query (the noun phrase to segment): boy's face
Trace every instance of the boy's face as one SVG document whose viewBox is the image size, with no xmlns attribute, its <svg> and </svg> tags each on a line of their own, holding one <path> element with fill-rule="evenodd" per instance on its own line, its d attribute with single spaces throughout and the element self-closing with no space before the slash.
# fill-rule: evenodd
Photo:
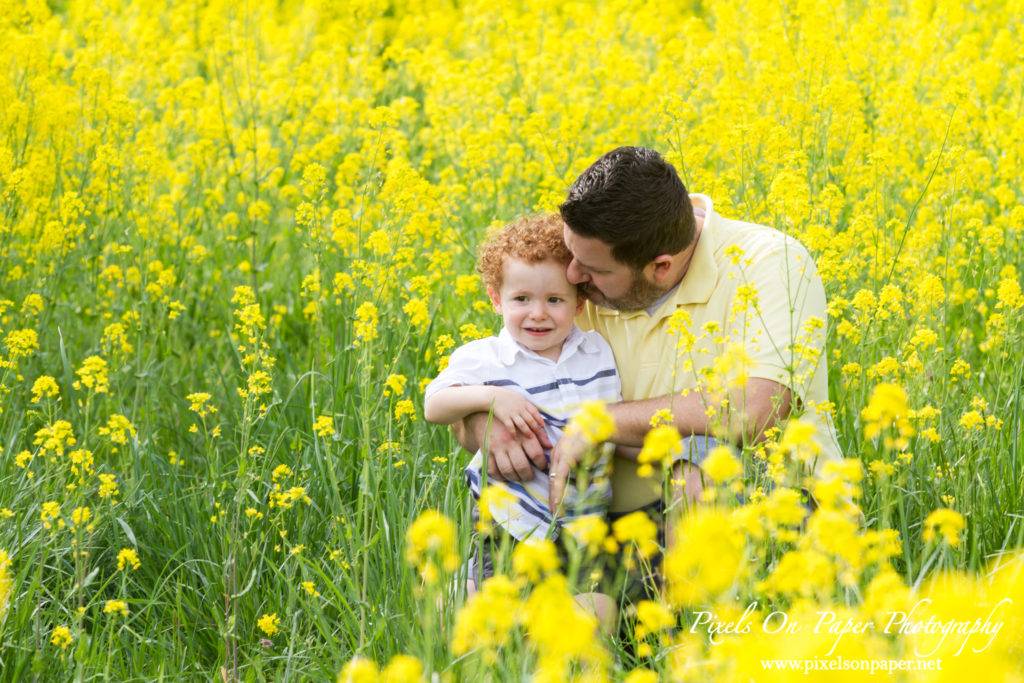
<svg viewBox="0 0 1024 683">
<path fill-rule="evenodd" d="M 576 287 L 567 281 L 565 266 L 552 260 L 531 264 L 510 256 L 503 265 L 503 285 L 497 290 L 488 286 L 488 293 L 497 312 L 503 316 L 504 326 L 517 342 L 546 358 L 557 362 L 563 343 L 572 329 L 574 316 L 581 311 L 584 303 L 577 293 Z"/>
</svg>

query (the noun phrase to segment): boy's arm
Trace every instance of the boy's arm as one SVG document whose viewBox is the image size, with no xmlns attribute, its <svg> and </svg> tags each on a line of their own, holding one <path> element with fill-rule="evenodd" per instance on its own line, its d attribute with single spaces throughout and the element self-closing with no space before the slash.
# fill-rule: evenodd
<svg viewBox="0 0 1024 683">
<path fill-rule="evenodd" d="M 480 385 L 462 385 L 448 387 L 438 390 L 427 399 L 424 408 L 425 419 L 436 424 L 449 424 L 458 423 L 471 414 L 493 412 L 494 418 L 512 432 L 518 431 L 524 434 L 542 430 L 545 422 L 538 409 L 527 399 L 514 391 L 499 387 Z"/>
<path fill-rule="evenodd" d="M 457 386 L 447 387 L 434 393 L 424 403 L 424 417 L 429 422 L 437 424 L 448 425 L 459 421 L 471 414 L 479 412 L 486 413 L 490 411 L 495 393 L 495 387 L 479 385 L 471 386 Z"/>
</svg>

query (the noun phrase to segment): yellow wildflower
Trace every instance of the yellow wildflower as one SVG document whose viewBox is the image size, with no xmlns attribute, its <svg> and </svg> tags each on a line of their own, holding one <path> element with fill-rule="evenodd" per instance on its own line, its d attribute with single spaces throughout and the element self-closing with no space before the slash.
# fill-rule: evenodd
<svg viewBox="0 0 1024 683">
<path fill-rule="evenodd" d="M 43 375 L 34 381 L 31 391 L 32 393 L 31 401 L 34 403 L 39 403 L 43 397 L 50 398 L 56 398 L 59 394 L 59 388 L 53 377 Z"/>
<path fill-rule="evenodd" d="M 105 604 L 103 611 L 104 614 L 119 614 L 122 616 L 127 616 L 130 611 L 125 601 L 121 600 L 108 600 Z"/>
<path fill-rule="evenodd" d="M 374 661 L 365 657 L 359 656 L 354 656 L 343 668 L 337 678 L 337 683 L 376 683 L 379 679 L 378 667 Z"/>
<path fill-rule="evenodd" d="M 334 421 L 331 416 L 321 415 L 316 418 L 313 426 L 313 430 L 316 435 L 324 438 L 332 436 L 334 433 Z"/>
<path fill-rule="evenodd" d="M 101 498 L 112 498 L 120 493 L 116 480 L 115 475 L 102 473 L 98 475 L 101 483 L 98 492 L 98 496 Z"/>
<path fill-rule="evenodd" d="M 0 548 L 0 623 L 4 619 L 9 605 L 13 582 L 10 575 L 10 560 L 6 551 Z"/>
<path fill-rule="evenodd" d="M 118 553 L 117 560 L 117 568 L 119 571 L 123 571 L 129 566 L 134 570 L 139 569 L 141 563 L 135 550 L 128 548 L 124 548 Z"/>
<path fill-rule="evenodd" d="M 415 567 L 426 583 L 433 584 L 439 579 L 439 569 L 450 573 L 458 567 L 459 559 L 456 549 L 455 527 L 451 520 L 436 510 L 426 510 L 417 517 L 407 530 L 405 556 L 407 561 Z"/>
<path fill-rule="evenodd" d="M 8 351 L 11 358 L 14 359 L 30 355 L 39 348 L 38 341 L 38 335 L 35 330 L 27 329 L 15 330 L 8 333 L 4 340 L 4 344 Z"/>
<path fill-rule="evenodd" d="M 385 668 L 381 671 L 381 680 L 385 683 L 420 683 L 423 679 L 423 666 L 419 659 L 413 656 L 404 654 L 396 654 L 389 662 Z"/>
<path fill-rule="evenodd" d="M 657 527 L 644 511 L 639 510 L 614 520 L 612 527 L 616 540 L 623 545 L 630 544 L 636 547 L 642 557 L 649 557 L 658 549 L 657 538 Z"/>
<path fill-rule="evenodd" d="M 379 318 L 378 309 L 372 302 L 364 302 L 356 309 L 355 316 L 356 320 L 355 325 L 355 344 L 358 345 L 364 341 L 370 341 L 376 339 L 378 335 L 378 324 Z"/>
<path fill-rule="evenodd" d="M 108 379 L 107 364 L 105 360 L 98 356 L 91 356 L 86 358 L 82 365 L 76 372 L 80 379 L 72 385 L 76 390 L 85 387 L 92 390 L 97 394 L 108 393 Z"/>
<path fill-rule="evenodd" d="M 493 663 L 497 658 L 497 652 L 510 642 L 512 632 L 520 618 L 521 604 L 518 595 L 518 591 L 509 578 L 503 575 L 497 575 L 484 581 L 477 593 L 469 599 L 456 616 L 451 643 L 451 649 L 454 654 L 461 655 L 476 649 L 481 650 L 485 661 Z"/>
<path fill-rule="evenodd" d="M 945 543 L 955 548 L 959 545 L 959 534 L 965 527 L 965 521 L 961 514 L 953 510 L 945 508 L 940 508 L 929 514 L 924 523 L 923 540 L 927 543 L 933 540 L 937 532 L 941 535 Z"/>
<path fill-rule="evenodd" d="M 642 476 L 650 476 L 653 472 L 653 465 L 667 466 L 671 463 L 673 455 L 679 452 L 680 444 L 680 434 L 674 425 L 659 425 L 648 431 L 645 436 L 643 446 L 637 458 L 639 464 L 638 473 Z"/>
<path fill-rule="evenodd" d="M 405 390 L 407 379 L 404 375 L 398 374 L 390 374 L 384 382 L 385 388 L 384 395 L 389 396 L 393 393 L 396 395 L 401 395 Z"/>
<path fill-rule="evenodd" d="M 59 527 L 64 527 L 64 521 L 60 517 L 60 504 L 56 500 L 42 503 L 40 515 L 44 528 L 51 529 L 55 519 Z"/>
<path fill-rule="evenodd" d="M 909 412 L 905 391 L 895 384 L 883 383 L 875 387 L 867 407 L 862 410 L 861 416 L 865 423 L 864 432 L 867 439 L 876 439 L 882 431 L 891 427 L 895 427 L 899 435 L 899 439 L 893 440 L 885 445 L 901 450 L 906 447 L 908 438 L 914 435 L 914 429 L 908 420 Z"/>
<path fill-rule="evenodd" d="M 565 431 L 569 434 L 581 436 L 588 444 L 596 444 L 607 440 L 614 433 L 615 427 L 613 420 L 601 402 L 591 401 L 583 404 L 580 411 L 570 421 Z"/>
<path fill-rule="evenodd" d="M 133 438 L 136 437 L 136 429 L 128 419 L 122 415 L 118 414 L 113 414 L 108 420 L 106 425 L 98 429 L 98 434 L 108 436 L 112 443 L 125 445 L 127 443 L 129 433 Z"/>
<path fill-rule="evenodd" d="M 186 398 L 190 403 L 190 410 L 194 411 L 201 419 L 210 413 L 216 412 L 216 407 L 208 405 L 211 395 L 205 392 L 195 392 L 187 395 Z"/>
<path fill-rule="evenodd" d="M 675 606 L 692 606 L 704 603 L 728 590 L 741 575 L 744 569 L 745 540 L 744 535 L 724 512 L 711 508 L 698 510 L 688 515 L 677 528 L 675 542 L 665 557 L 664 569 L 668 601 Z"/>
<path fill-rule="evenodd" d="M 257 625 L 260 630 L 268 636 L 272 637 L 277 633 L 280 622 L 276 612 L 271 614 L 264 614 L 257 620 Z"/>
<path fill-rule="evenodd" d="M 65 625 L 58 625 L 52 630 L 50 640 L 51 644 L 61 647 L 63 651 L 72 643 L 73 639 L 69 628 Z"/>
<path fill-rule="evenodd" d="M 524 576 L 530 581 L 536 583 L 544 575 L 558 570 L 560 562 L 556 548 L 553 542 L 545 539 L 538 542 L 526 542 L 516 544 L 512 557 L 514 573 L 519 576 Z"/>
<path fill-rule="evenodd" d="M 412 401 L 408 399 L 403 399 L 395 403 L 394 415 L 396 420 L 400 420 L 407 415 L 412 421 L 416 421 L 416 413 L 414 405 Z"/>
<path fill-rule="evenodd" d="M 721 484 L 740 475 L 742 471 L 742 465 L 729 446 L 720 445 L 715 447 L 701 464 L 701 470 L 714 480 L 716 484 Z"/>
<path fill-rule="evenodd" d="M 77 527 L 83 525 L 91 519 L 91 511 L 89 507 L 82 506 L 84 507 L 77 507 L 72 510 L 71 517 L 71 522 L 73 527 Z"/>
</svg>

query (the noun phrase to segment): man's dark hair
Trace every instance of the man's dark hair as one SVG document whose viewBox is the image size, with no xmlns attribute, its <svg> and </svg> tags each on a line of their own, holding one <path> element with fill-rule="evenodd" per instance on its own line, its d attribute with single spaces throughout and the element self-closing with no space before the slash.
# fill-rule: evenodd
<svg viewBox="0 0 1024 683">
<path fill-rule="evenodd" d="M 567 199 L 559 207 L 562 218 L 573 232 L 583 237 L 595 238 L 609 245 L 614 259 L 639 271 L 660 254 L 676 254 L 690 245 L 695 236 L 696 226 L 692 206 L 686 189 L 673 166 L 667 162 L 655 150 L 639 147 L 620 147 L 603 155 L 578 177 L 569 189 Z"/>
</svg>

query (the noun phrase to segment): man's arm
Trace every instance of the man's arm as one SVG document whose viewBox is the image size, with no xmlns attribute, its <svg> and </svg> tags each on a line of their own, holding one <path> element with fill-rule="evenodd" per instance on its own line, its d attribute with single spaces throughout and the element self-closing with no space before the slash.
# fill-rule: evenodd
<svg viewBox="0 0 1024 683">
<path fill-rule="evenodd" d="M 727 440 L 736 444 L 755 443 L 764 438 L 764 432 L 777 421 L 785 419 L 789 414 L 791 406 L 791 393 L 788 387 L 771 380 L 750 377 L 742 387 L 729 390 L 727 406 L 719 408 L 720 417 L 709 416 L 705 398 L 699 392 L 679 393 L 650 399 L 613 404 L 606 406 L 616 423 L 616 432 L 610 440 L 626 448 L 618 448 L 615 454 L 633 460 L 637 458 L 647 432 L 651 429 L 651 419 L 658 410 L 672 410 L 677 430 L 684 435 L 712 433 L 718 417 L 722 422 Z M 551 462 L 549 484 L 549 506 L 553 513 L 557 510 L 563 496 L 568 475 L 582 458 L 588 445 L 578 438 L 567 435 L 560 440 L 551 451 Z"/>
<path fill-rule="evenodd" d="M 618 403 L 606 406 L 616 423 L 616 432 L 612 439 L 615 443 L 642 447 L 644 438 L 651 427 L 651 419 L 658 410 L 670 410 L 675 418 L 675 426 L 682 435 L 711 433 L 716 422 L 720 421 L 728 440 L 736 444 L 755 443 L 761 439 L 765 430 L 778 420 L 783 420 L 790 414 L 791 394 L 789 388 L 775 381 L 750 377 L 743 386 L 728 390 L 728 404 L 720 410 L 721 416 L 709 417 L 707 399 L 696 391 L 668 395 L 650 399 Z"/>
</svg>

